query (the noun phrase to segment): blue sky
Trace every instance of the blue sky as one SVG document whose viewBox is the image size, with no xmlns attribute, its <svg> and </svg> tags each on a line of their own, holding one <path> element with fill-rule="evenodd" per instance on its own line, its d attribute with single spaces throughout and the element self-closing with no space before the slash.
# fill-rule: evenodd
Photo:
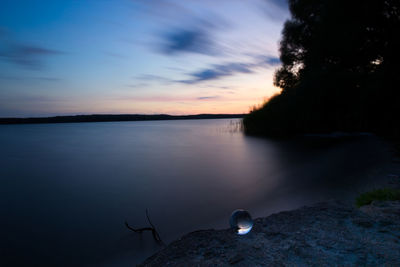
<svg viewBox="0 0 400 267">
<path fill-rule="evenodd" d="M 278 45 L 283 24 L 289 15 L 285 0 L 84 0 L 2 0 L 0 12 L 0 117 L 62 115 L 60 114 L 127 113 L 158 114 L 239 113 L 248 112 L 251 106 L 259 104 L 279 90 L 272 85 L 273 72 L 279 65 Z"/>
</svg>

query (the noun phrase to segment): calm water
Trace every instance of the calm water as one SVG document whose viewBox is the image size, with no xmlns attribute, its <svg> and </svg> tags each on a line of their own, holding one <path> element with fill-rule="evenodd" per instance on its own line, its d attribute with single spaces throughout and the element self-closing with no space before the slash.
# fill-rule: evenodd
<svg viewBox="0 0 400 267">
<path fill-rule="evenodd" d="M 374 137 L 366 137 L 348 142 L 333 145 L 298 142 L 280 142 L 245 136 L 240 132 L 234 130 L 231 123 L 239 120 L 195 120 L 191 121 L 164 121 L 23 125 L 0 125 L 0 266 L 132 266 L 161 248 L 153 241 L 150 232 L 139 235 L 131 232 L 123 226 L 126 219 L 132 227 L 148 227 L 145 214 L 146 207 L 164 242 L 169 242 L 188 232 L 199 229 L 227 228 L 230 214 L 234 209 L 241 208 L 249 210 L 253 217 L 265 216 L 273 212 L 289 209 L 331 198 L 352 199 L 356 193 L 362 190 L 372 170 L 384 162 L 388 156 L 386 148 Z"/>
</svg>

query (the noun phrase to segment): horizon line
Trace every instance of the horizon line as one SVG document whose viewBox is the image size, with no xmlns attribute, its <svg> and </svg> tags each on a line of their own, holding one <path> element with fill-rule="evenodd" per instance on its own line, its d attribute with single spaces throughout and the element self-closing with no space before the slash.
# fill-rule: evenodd
<svg viewBox="0 0 400 267">
<path fill-rule="evenodd" d="M 92 122 L 106 122 L 129 121 L 139 121 L 162 120 L 179 120 L 202 119 L 215 119 L 242 118 L 247 114 L 210 114 L 204 113 L 206 114 L 182 115 L 154 114 L 102 114 L 80 115 L 53 116 L 49 117 L 29 117 L 21 118 L 12 117 L 4 118 L 0 117 L 0 124 L 31 124 L 54 123 L 69 123 Z"/>
</svg>

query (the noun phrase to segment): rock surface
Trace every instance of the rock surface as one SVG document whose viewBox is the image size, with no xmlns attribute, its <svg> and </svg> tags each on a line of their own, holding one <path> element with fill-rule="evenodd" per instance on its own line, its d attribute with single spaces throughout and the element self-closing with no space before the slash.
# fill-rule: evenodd
<svg viewBox="0 0 400 267">
<path fill-rule="evenodd" d="M 263 218 L 256 219 L 253 229 L 249 234 L 242 236 L 237 235 L 231 230 L 206 230 L 193 232 L 172 243 L 143 262 L 141 266 L 269 266 L 281 265 L 288 266 L 400 266 L 400 202 L 375 202 L 359 210 L 341 203 L 332 201 L 301 208 L 293 211 L 282 212 Z"/>
</svg>

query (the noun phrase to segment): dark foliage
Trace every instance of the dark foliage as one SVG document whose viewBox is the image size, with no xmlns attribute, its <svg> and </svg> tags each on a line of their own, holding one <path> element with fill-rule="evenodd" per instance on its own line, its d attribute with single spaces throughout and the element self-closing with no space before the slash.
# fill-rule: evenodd
<svg viewBox="0 0 400 267">
<path fill-rule="evenodd" d="M 262 108 L 252 111 L 244 120 L 244 126 L 247 133 L 273 135 L 278 136 L 309 132 L 350 131 L 369 131 L 388 136 L 398 137 L 400 133 L 400 95 L 399 91 L 400 77 L 398 65 L 400 61 L 400 0 L 289 0 L 289 6 L 292 16 L 285 24 L 280 45 L 280 57 L 282 65 L 275 73 L 274 84 L 282 89 L 282 93 L 268 101 Z"/>
</svg>

